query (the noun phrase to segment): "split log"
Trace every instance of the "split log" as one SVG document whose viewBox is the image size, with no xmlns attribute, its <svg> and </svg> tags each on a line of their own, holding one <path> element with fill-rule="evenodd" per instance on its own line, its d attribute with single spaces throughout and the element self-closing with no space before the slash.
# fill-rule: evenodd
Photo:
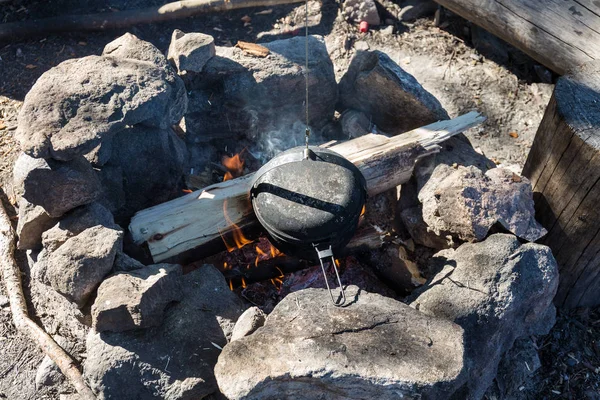
<svg viewBox="0 0 600 400">
<path fill-rule="evenodd" d="M 594 61 L 576 69 L 559 79 L 536 136 L 522 174 L 531 179 L 536 207 L 536 218 L 548 231 L 548 235 L 540 241 L 551 248 L 559 265 L 560 275 L 559 289 L 555 299 L 557 305 L 566 307 L 595 306 L 600 304 L 600 212 L 598 205 L 600 193 L 600 61 Z"/>
<path fill-rule="evenodd" d="M 97 399 L 85 382 L 74 360 L 39 326 L 29 318 L 25 299 L 22 288 L 20 271 L 14 259 L 15 243 L 15 234 L 8 216 L 2 204 L 0 202 L 0 267 L 10 304 L 13 322 L 18 331 L 30 337 L 56 364 L 69 381 L 75 388 L 79 394 L 81 399 L 88 400 Z"/>
<path fill-rule="evenodd" d="M 568 70 L 589 61 L 600 58 L 600 2 L 589 0 L 564 0 L 558 1 L 528 0 L 435 0 L 440 4 L 455 13 L 487 30 L 518 48 L 545 66 L 562 75 Z"/>
<path fill-rule="evenodd" d="M 233 10 L 242 8 L 261 7 L 269 7 L 286 4 L 298 3 L 305 0 L 182 0 L 158 6 L 140 9 L 85 15 L 76 15 L 60 16 L 46 19 L 0 24 L 0 41 L 11 39 L 21 39 L 55 33 L 74 31 L 99 31 L 129 27 L 137 24 L 152 23 L 185 18 L 201 14 Z"/>
<path fill-rule="evenodd" d="M 193 250 L 194 257 L 201 258 L 224 250 L 221 237 L 232 243 L 231 237 L 238 228 L 246 232 L 260 227 L 254 215 L 249 198 L 249 191 L 253 175 L 250 175 L 216 184 L 173 200 L 139 212 L 133 217 L 129 228 L 134 242 L 139 245 L 146 243 L 154 262 L 179 262 L 189 259 L 189 252 Z M 485 118 L 475 111 L 451 120 L 441 121 L 391 138 L 381 135 L 369 134 L 329 148 L 347 158 L 357 166 L 365 177 L 369 196 L 376 195 L 406 182 L 410 179 L 416 161 L 425 156 L 439 151 L 439 143 L 465 130 L 485 122 Z"/>
</svg>

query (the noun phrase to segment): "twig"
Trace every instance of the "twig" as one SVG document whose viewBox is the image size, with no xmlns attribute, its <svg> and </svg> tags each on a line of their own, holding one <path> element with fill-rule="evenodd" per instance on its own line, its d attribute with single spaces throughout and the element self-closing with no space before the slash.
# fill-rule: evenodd
<svg viewBox="0 0 600 400">
<path fill-rule="evenodd" d="M 15 39 L 23 40 L 25 38 L 51 33 L 75 31 L 101 31 L 111 29 L 128 27 L 139 24 L 186 18 L 191 16 L 213 12 L 226 11 L 243 8 L 260 7 L 268 7 L 285 4 L 297 3 L 304 0 L 181 0 L 149 8 L 85 15 L 67 15 L 44 19 L 0 24 L 0 40 Z"/>
<path fill-rule="evenodd" d="M 15 235 L 8 215 L 2 204 L 0 204 L 0 266 L 10 304 L 14 325 L 20 331 L 30 336 L 42 350 L 46 354 L 52 359 L 78 392 L 83 400 L 92 400 L 97 398 L 85 382 L 75 362 L 45 331 L 29 318 L 20 278 L 20 271 L 14 259 L 15 241 Z"/>
</svg>

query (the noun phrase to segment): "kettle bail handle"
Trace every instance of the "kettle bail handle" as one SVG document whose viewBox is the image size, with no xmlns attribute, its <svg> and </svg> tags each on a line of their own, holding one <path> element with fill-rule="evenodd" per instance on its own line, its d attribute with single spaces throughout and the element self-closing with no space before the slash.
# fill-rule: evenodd
<svg viewBox="0 0 600 400">
<path fill-rule="evenodd" d="M 314 248 L 317 253 L 322 270 L 324 279 L 331 298 L 332 303 L 336 306 L 343 306 L 346 302 L 346 298 L 345 293 L 334 258 L 333 251 L 331 245 L 326 249 L 320 251 L 317 244 L 313 244 Z M 328 260 L 326 259 L 330 258 L 332 266 L 335 272 L 340 290 L 341 294 L 341 303 L 336 302 L 334 298 L 333 293 L 329 285 L 326 273 L 324 264 L 324 260 Z"/>
</svg>

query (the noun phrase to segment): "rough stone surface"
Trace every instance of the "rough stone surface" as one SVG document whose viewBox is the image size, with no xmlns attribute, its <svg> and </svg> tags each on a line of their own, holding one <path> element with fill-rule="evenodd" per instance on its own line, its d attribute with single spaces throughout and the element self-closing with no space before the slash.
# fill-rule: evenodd
<svg viewBox="0 0 600 400">
<path fill-rule="evenodd" d="M 443 249 L 451 247 L 452 242 L 451 235 L 449 240 L 447 239 L 445 233 L 440 232 L 436 233 L 429 229 L 427 224 L 423 221 L 422 206 L 416 206 L 402 210 L 400 215 L 404 226 L 415 242 L 421 245 L 435 249 Z"/>
<path fill-rule="evenodd" d="M 43 263 L 46 277 L 53 288 L 81 308 L 106 275 L 111 271 L 116 252 L 122 245 L 122 232 L 101 226 L 94 226 L 69 239 L 55 251 L 38 261 Z"/>
<path fill-rule="evenodd" d="M 15 183 L 18 190 L 27 201 L 35 205 L 41 206 L 49 216 L 57 218 L 76 207 L 90 203 L 100 196 L 101 192 L 100 183 L 91 165 L 84 157 L 80 156 L 68 162 L 63 162 L 50 159 L 46 160 L 33 158 L 25 154 L 21 154 L 15 163 L 13 174 Z"/>
<path fill-rule="evenodd" d="M 227 338 L 231 333 L 231 328 L 244 310 L 242 302 L 229 288 L 221 273 L 214 266 L 206 265 L 182 277 L 182 300 L 168 309 L 163 322 L 160 326 L 139 331 L 90 333 L 87 340 L 88 357 L 84 364 L 84 373 L 93 390 L 97 391 L 99 399 L 150 399 L 159 398 L 168 400 L 181 399 L 200 399 L 217 390 L 213 370 L 222 347 L 227 343 Z"/>
<path fill-rule="evenodd" d="M 116 221 L 124 224 L 135 212 L 166 201 L 178 196 L 181 192 L 184 173 L 189 157 L 185 144 L 171 129 L 165 130 L 140 126 L 124 129 L 112 138 L 112 155 L 108 162 L 104 165 L 99 173 L 103 183 L 104 195 L 101 202 L 114 213 Z"/>
<path fill-rule="evenodd" d="M 105 46 L 102 55 L 116 58 L 131 59 L 150 62 L 161 68 L 168 68 L 168 63 L 162 52 L 151 43 L 140 39 L 132 33 L 126 33 L 125 34 L 109 43 Z"/>
<path fill-rule="evenodd" d="M 99 287 L 97 297 L 91 310 L 93 327 L 99 332 L 109 331 L 120 332 L 135 329 L 146 328 L 161 325 L 165 308 L 172 302 L 180 300 L 181 296 L 180 277 L 182 273 L 181 265 L 157 264 L 133 271 L 117 273 L 104 280 Z"/>
<path fill-rule="evenodd" d="M 40 247 L 42 243 L 42 233 L 50 228 L 56 223 L 56 219 L 49 216 L 42 207 L 33 205 L 23 198 L 21 198 L 19 202 L 19 217 L 16 232 L 18 236 L 18 242 L 17 247 L 20 249 L 36 249 Z"/>
<path fill-rule="evenodd" d="M 251 334 L 259 328 L 264 325 L 266 317 L 265 313 L 257 307 L 250 307 L 242 314 L 236 323 L 232 333 L 231 340 L 232 341 L 242 338 Z"/>
<path fill-rule="evenodd" d="M 32 303 L 41 324 L 45 331 L 51 335 L 60 335 L 66 338 L 70 338 L 70 343 L 77 351 L 72 352 L 77 355 L 85 350 L 85 342 L 91 321 L 78 309 L 76 305 L 60 294 L 50 286 L 36 279 L 30 281 Z"/>
<path fill-rule="evenodd" d="M 237 48 L 216 47 L 216 55 L 210 59 L 199 76 L 187 84 L 190 91 L 190 104 L 185 118 L 187 134 L 191 141 L 205 141 L 218 135 L 237 133 L 247 134 L 256 140 L 272 137 L 278 132 L 284 132 L 285 139 L 289 139 L 289 132 L 303 131 L 305 117 L 304 98 L 305 77 L 304 73 L 305 57 L 305 40 L 303 36 L 261 44 L 270 50 L 270 54 L 264 58 L 252 56 Z M 310 125 L 316 132 L 333 118 L 335 104 L 337 100 L 337 87 L 333 66 L 328 54 L 323 38 L 318 36 L 309 36 L 309 87 Z"/>
<path fill-rule="evenodd" d="M 215 371 L 220 390 L 229 399 L 279 399 L 284 392 L 291 399 L 388 399 L 411 398 L 448 398 L 454 384 L 463 374 L 463 331 L 454 323 L 426 316 L 393 299 L 362 291 L 355 286 L 348 287 L 349 303 L 345 308 L 333 306 L 326 289 L 307 289 L 289 295 L 279 303 L 268 317 L 264 326 L 251 335 L 232 342 L 225 347 L 219 358 Z"/>
<path fill-rule="evenodd" d="M 133 258 L 129 256 L 122 251 L 118 251 L 115 257 L 113 268 L 113 272 L 128 272 L 143 268 L 145 268 L 145 265 Z"/>
<path fill-rule="evenodd" d="M 448 115 L 436 98 L 422 87 L 413 76 L 406 72 L 385 54 L 379 51 L 358 51 L 354 57 L 347 71 L 342 78 L 339 84 L 340 97 L 338 108 L 342 111 L 349 108 L 353 108 L 364 112 L 371 117 L 372 122 L 387 133 L 395 135 L 439 120 L 448 119 Z"/>
<path fill-rule="evenodd" d="M 346 0 L 343 4 L 343 14 L 347 20 L 355 23 L 359 23 L 362 21 L 366 21 L 370 26 L 380 26 L 381 20 L 374 0 Z"/>
<path fill-rule="evenodd" d="M 112 215 L 109 210 L 96 201 L 88 205 L 76 208 L 70 212 L 56 224 L 42 234 L 42 241 L 44 248 L 51 253 L 57 249 L 70 238 L 79 234 L 85 230 L 94 226 L 100 225 L 109 228 L 120 229 L 115 223 Z"/>
<path fill-rule="evenodd" d="M 517 338 L 534 334 L 546 334 L 555 322 L 555 310 L 552 301 L 557 289 L 558 279 L 557 265 L 548 246 L 529 243 L 522 245 L 515 236 L 506 234 L 494 234 L 481 243 L 465 243 L 456 250 L 451 249 L 439 251 L 432 260 L 439 273 L 425 286 L 414 295 L 411 306 L 428 315 L 446 319 L 461 325 L 465 332 L 466 365 L 469 375 L 462 390 L 462 398 L 480 399 L 496 375 L 498 365 L 503 354 L 510 349 Z"/>
<path fill-rule="evenodd" d="M 185 33 L 177 29 L 173 33 L 167 56 L 168 60 L 172 62 L 181 74 L 183 71 L 196 73 L 200 73 L 206 64 L 216 53 L 214 38 L 209 35 L 201 33 Z"/>
<path fill-rule="evenodd" d="M 97 56 L 88 56 L 83 58 L 68 60 L 49 70 L 40 77 L 26 96 L 19 115 L 19 124 L 15 135 L 26 154 L 36 157 L 70 160 L 91 151 L 103 141 L 129 125 L 143 124 L 164 129 L 179 122 L 186 108 L 187 101 L 184 83 L 170 68 L 160 68 L 149 62 L 120 58 Z"/>
<path fill-rule="evenodd" d="M 526 178 L 521 177 L 506 169 L 496 168 L 484 172 L 473 166 L 466 167 L 457 165 L 453 167 L 441 163 L 435 169 L 430 177 L 419 191 L 418 197 L 422 204 L 422 216 L 429 229 L 438 235 L 446 231 L 463 241 L 482 241 L 494 224 L 499 223 L 506 229 L 525 240 L 534 241 L 548 233 L 535 219 L 535 212 L 531 184 Z"/>
</svg>

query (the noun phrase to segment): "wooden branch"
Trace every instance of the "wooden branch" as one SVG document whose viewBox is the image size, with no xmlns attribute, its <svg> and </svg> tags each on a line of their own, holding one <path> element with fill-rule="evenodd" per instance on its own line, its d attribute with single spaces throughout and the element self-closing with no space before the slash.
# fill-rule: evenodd
<svg viewBox="0 0 600 400">
<path fill-rule="evenodd" d="M 591 60 L 600 59 L 600 3 L 589 0 L 563 0 L 559 1 L 527 0 L 435 0 L 440 4 L 466 19 L 478 25 L 515 46 L 542 64 L 560 74 L 564 74 L 568 70 Z"/>
<path fill-rule="evenodd" d="M 253 213 L 248 195 L 252 178 L 251 174 L 243 177 L 216 184 L 154 207 L 138 212 L 132 219 L 129 229 L 135 243 L 140 244 L 146 242 L 154 262 L 166 261 L 180 261 L 175 256 L 185 256 L 185 252 L 201 247 L 205 256 L 219 252 L 223 248 L 215 245 L 223 236 L 230 243 L 232 232 L 238 227 L 245 231 L 259 225 Z M 367 181 L 368 195 L 373 196 L 406 182 L 410 179 L 416 161 L 425 156 L 439 151 L 439 143 L 467 129 L 481 124 L 486 119 L 475 111 L 453 119 L 442 121 L 390 138 L 380 135 L 370 134 L 328 148 L 342 155 L 358 166 Z"/>
<path fill-rule="evenodd" d="M 233 10 L 242 8 L 261 7 L 269 7 L 286 4 L 298 3 L 305 0 L 183 0 L 149 8 L 96 14 L 60 16 L 46 19 L 0 24 L 0 41 L 10 39 L 21 39 L 53 33 L 76 31 L 98 31 L 128 27 L 133 25 L 179 19 L 207 13 Z"/>
<path fill-rule="evenodd" d="M 9 218 L 2 204 L 0 202 L 0 265 L 10 304 L 14 326 L 23 333 L 30 336 L 42 350 L 46 354 L 55 362 L 61 371 L 76 389 L 82 399 L 87 400 L 97 399 L 85 382 L 75 362 L 45 331 L 29 318 L 26 303 L 21 284 L 20 271 L 14 259 L 15 241 L 15 235 Z"/>
</svg>

